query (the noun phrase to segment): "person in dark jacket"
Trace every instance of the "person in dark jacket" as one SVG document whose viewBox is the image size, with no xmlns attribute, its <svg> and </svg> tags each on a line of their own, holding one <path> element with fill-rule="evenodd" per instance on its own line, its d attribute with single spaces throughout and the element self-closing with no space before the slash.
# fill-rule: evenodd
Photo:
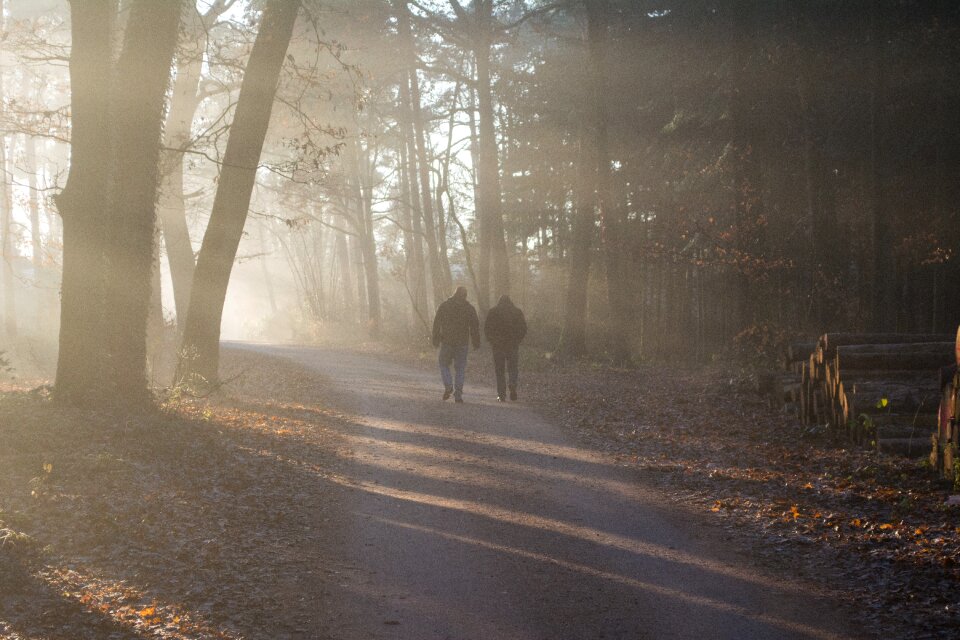
<svg viewBox="0 0 960 640">
<path fill-rule="evenodd" d="M 467 288 L 460 286 L 453 295 L 439 306 L 433 323 L 432 340 L 434 346 L 439 348 L 439 365 L 444 388 L 443 400 L 448 400 L 452 393 L 457 403 L 463 402 L 462 395 L 468 351 L 470 341 L 477 350 L 480 345 L 479 320 L 475 308 L 467 300 Z M 455 380 L 451 377 L 450 363 L 455 366 Z"/>
<path fill-rule="evenodd" d="M 492 348 L 497 384 L 498 400 L 502 402 L 506 400 L 507 383 L 505 369 L 509 377 L 509 386 L 510 400 L 517 400 L 518 368 L 518 358 L 519 346 L 528 331 L 523 312 L 513 304 L 508 295 L 502 295 L 496 305 L 488 312 L 484 325 L 484 333 Z"/>
</svg>

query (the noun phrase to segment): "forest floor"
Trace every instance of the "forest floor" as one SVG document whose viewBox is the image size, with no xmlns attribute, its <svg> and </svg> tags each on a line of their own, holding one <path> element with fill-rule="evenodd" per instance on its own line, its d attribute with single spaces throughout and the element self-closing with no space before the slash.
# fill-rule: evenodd
<svg viewBox="0 0 960 640">
<path fill-rule="evenodd" d="M 315 406 L 321 377 L 285 362 L 229 351 L 222 364 L 231 384 L 215 399 L 168 398 L 156 415 L 124 415 L 61 409 L 51 404 L 44 386 L 30 390 L 28 381 L 0 389 L 0 637 L 6 640 L 176 638 L 309 638 L 322 625 L 324 610 L 318 604 L 336 580 L 336 572 L 316 550 L 329 548 L 338 529 L 326 520 L 338 513 L 333 487 L 322 480 L 334 467 L 340 441 L 333 428 L 334 418 Z M 295 411 L 307 402 L 312 406 L 309 419 Z"/>
<path fill-rule="evenodd" d="M 344 618 L 356 613 L 343 600 L 344 591 L 369 588 L 376 578 L 367 573 L 361 586 L 357 567 L 341 557 L 353 542 L 357 486 L 345 492 L 342 478 L 354 469 L 362 420 L 323 396 L 330 381 L 310 366 L 230 349 L 224 359 L 229 385 L 216 399 L 169 398 L 158 415 L 125 417 L 57 409 L 43 390 L 25 383 L 0 389 L 0 638 L 187 638 L 412 637 L 408 621 L 380 615 L 373 622 L 384 631 L 353 634 Z M 960 508 L 944 504 L 950 492 L 916 462 L 840 448 L 774 411 L 720 369 L 561 367 L 531 356 L 523 373 L 521 406 L 533 408 L 558 425 L 583 448 L 633 477 L 636 485 L 652 487 L 668 506 L 714 542 L 742 552 L 756 571 L 773 572 L 786 585 L 825 584 L 837 604 L 853 611 L 861 635 L 906 638 L 955 637 L 960 630 L 957 589 L 960 556 Z M 475 412 L 492 411 L 486 357 L 472 353 L 467 392 L 486 396 Z M 471 468 L 493 464 L 485 452 L 448 450 L 443 455 Z M 427 382 L 433 374 L 433 353 L 387 356 L 392 362 L 416 363 Z M 382 465 L 383 450 L 368 450 L 363 473 Z M 535 472 L 552 480 L 564 474 L 550 467 Z M 418 434 L 436 446 L 437 433 Z M 422 457 L 425 447 L 409 447 Z"/>
</svg>

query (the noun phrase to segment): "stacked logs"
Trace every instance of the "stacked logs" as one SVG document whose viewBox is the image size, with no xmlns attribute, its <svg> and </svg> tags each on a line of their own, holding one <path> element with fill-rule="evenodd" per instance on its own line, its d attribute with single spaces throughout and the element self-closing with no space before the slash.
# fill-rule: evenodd
<svg viewBox="0 0 960 640">
<path fill-rule="evenodd" d="M 809 341 L 795 343 L 788 345 L 782 357 L 782 371 L 775 375 L 770 381 L 768 391 L 773 404 L 781 406 L 784 412 L 800 415 L 802 411 L 802 381 L 806 364 L 817 345 L 816 341 Z"/>
<path fill-rule="evenodd" d="M 940 400 L 940 368 L 955 359 L 956 342 L 954 337 L 939 334 L 853 333 L 831 333 L 822 335 L 800 367 L 798 414 L 805 423 L 825 425 L 837 436 L 859 444 L 874 443 L 881 450 L 915 456 L 925 454 L 929 449 L 930 438 L 938 424 L 938 404 Z"/>
<path fill-rule="evenodd" d="M 960 329 L 958 329 L 955 345 L 954 364 L 942 368 L 940 372 L 940 389 L 941 389 L 937 431 L 932 438 L 932 447 L 930 455 L 930 463 L 941 477 L 952 482 L 956 487 L 960 482 L 960 426 L 958 426 L 958 409 L 960 409 L 960 351 Z"/>
</svg>

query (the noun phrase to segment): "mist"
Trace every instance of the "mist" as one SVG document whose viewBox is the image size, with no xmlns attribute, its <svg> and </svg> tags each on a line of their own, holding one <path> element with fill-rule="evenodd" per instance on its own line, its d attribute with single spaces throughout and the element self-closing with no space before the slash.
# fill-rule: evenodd
<svg viewBox="0 0 960 640">
<path fill-rule="evenodd" d="M 186 327 L 194 270 L 201 267 L 215 207 L 236 218 L 239 240 L 208 239 L 227 287 L 220 314 L 215 294 L 203 340 L 348 343 L 373 341 L 424 350 L 435 307 L 462 283 L 483 315 L 501 293 L 511 293 L 531 321 L 530 349 L 542 358 L 584 358 L 619 364 L 666 360 L 701 363 L 722 352 L 761 353 L 794 337 L 832 330 L 945 331 L 956 321 L 958 302 L 943 293 L 956 278 L 959 131 L 954 116 L 960 97 L 951 79 L 958 60 L 958 11 L 945 5 L 853 2 L 781 3 L 697 2 L 647 4 L 611 1 L 594 3 L 392 3 L 383 1 L 306 3 L 296 17 L 276 75 L 246 89 L 266 2 L 200 2 L 182 11 L 161 98 L 161 137 L 156 165 L 156 209 L 141 223 L 153 227 L 146 360 L 151 385 L 170 385 L 185 348 L 198 340 Z M 60 199 L 78 155 L 71 143 L 78 98 L 70 78 L 76 28 L 67 2 L 6 0 L 2 67 L 5 186 L 3 202 L 3 343 L 13 376 L 52 380 L 57 370 L 64 238 Z M 222 189 L 230 140 L 258 147 L 248 203 L 241 188 Z M 239 102 L 276 90 L 266 104 L 267 129 L 262 135 L 236 131 Z M 117 15 L 111 56 L 123 61 L 130 7 Z M 109 113 L 133 87 L 101 96 Z M 123 287 L 143 288 L 130 273 L 119 275 Z M 116 136 L 112 148 L 126 150 L 132 142 Z M 160 54 L 132 46 L 146 62 Z"/>
</svg>

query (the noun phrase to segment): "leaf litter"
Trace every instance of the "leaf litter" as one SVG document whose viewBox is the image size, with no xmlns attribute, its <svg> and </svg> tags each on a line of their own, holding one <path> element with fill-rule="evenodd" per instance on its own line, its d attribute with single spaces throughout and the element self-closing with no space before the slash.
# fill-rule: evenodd
<svg viewBox="0 0 960 640">
<path fill-rule="evenodd" d="M 581 443 L 608 453 L 672 494 L 674 499 L 704 511 L 757 559 L 847 592 L 849 607 L 871 633 L 907 639 L 958 637 L 960 627 L 960 508 L 946 504 L 952 489 L 936 479 L 926 463 L 837 444 L 824 431 L 812 431 L 793 418 L 769 407 L 749 386 L 715 365 L 705 368 L 645 366 L 630 370 L 540 362 L 523 373 L 523 393 L 547 414 L 570 430 Z"/>
<path fill-rule="evenodd" d="M 0 388 L 0 576 L 0 638 L 139 638 L 188 639 L 291 638 L 319 635 L 327 617 L 319 598 L 331 585 L 333 561 L 325 557 L 329 527 L 323 522 L 337 515 L 335 490 L 324 478 L 337 465 L 336 452 L 342 446 L 330 424 L 336 416 L 316 404 L 317 390 L 325 385 L 321 378 L 294 365 L 259 355 L 230 351 L 224 354 L 224 370 L 241 376 L 220 396 L 211 400 L 171 399 L 155 414 L 122 416 L 58 408 L 43 391 L 12 387 Z"/>
</svg>

